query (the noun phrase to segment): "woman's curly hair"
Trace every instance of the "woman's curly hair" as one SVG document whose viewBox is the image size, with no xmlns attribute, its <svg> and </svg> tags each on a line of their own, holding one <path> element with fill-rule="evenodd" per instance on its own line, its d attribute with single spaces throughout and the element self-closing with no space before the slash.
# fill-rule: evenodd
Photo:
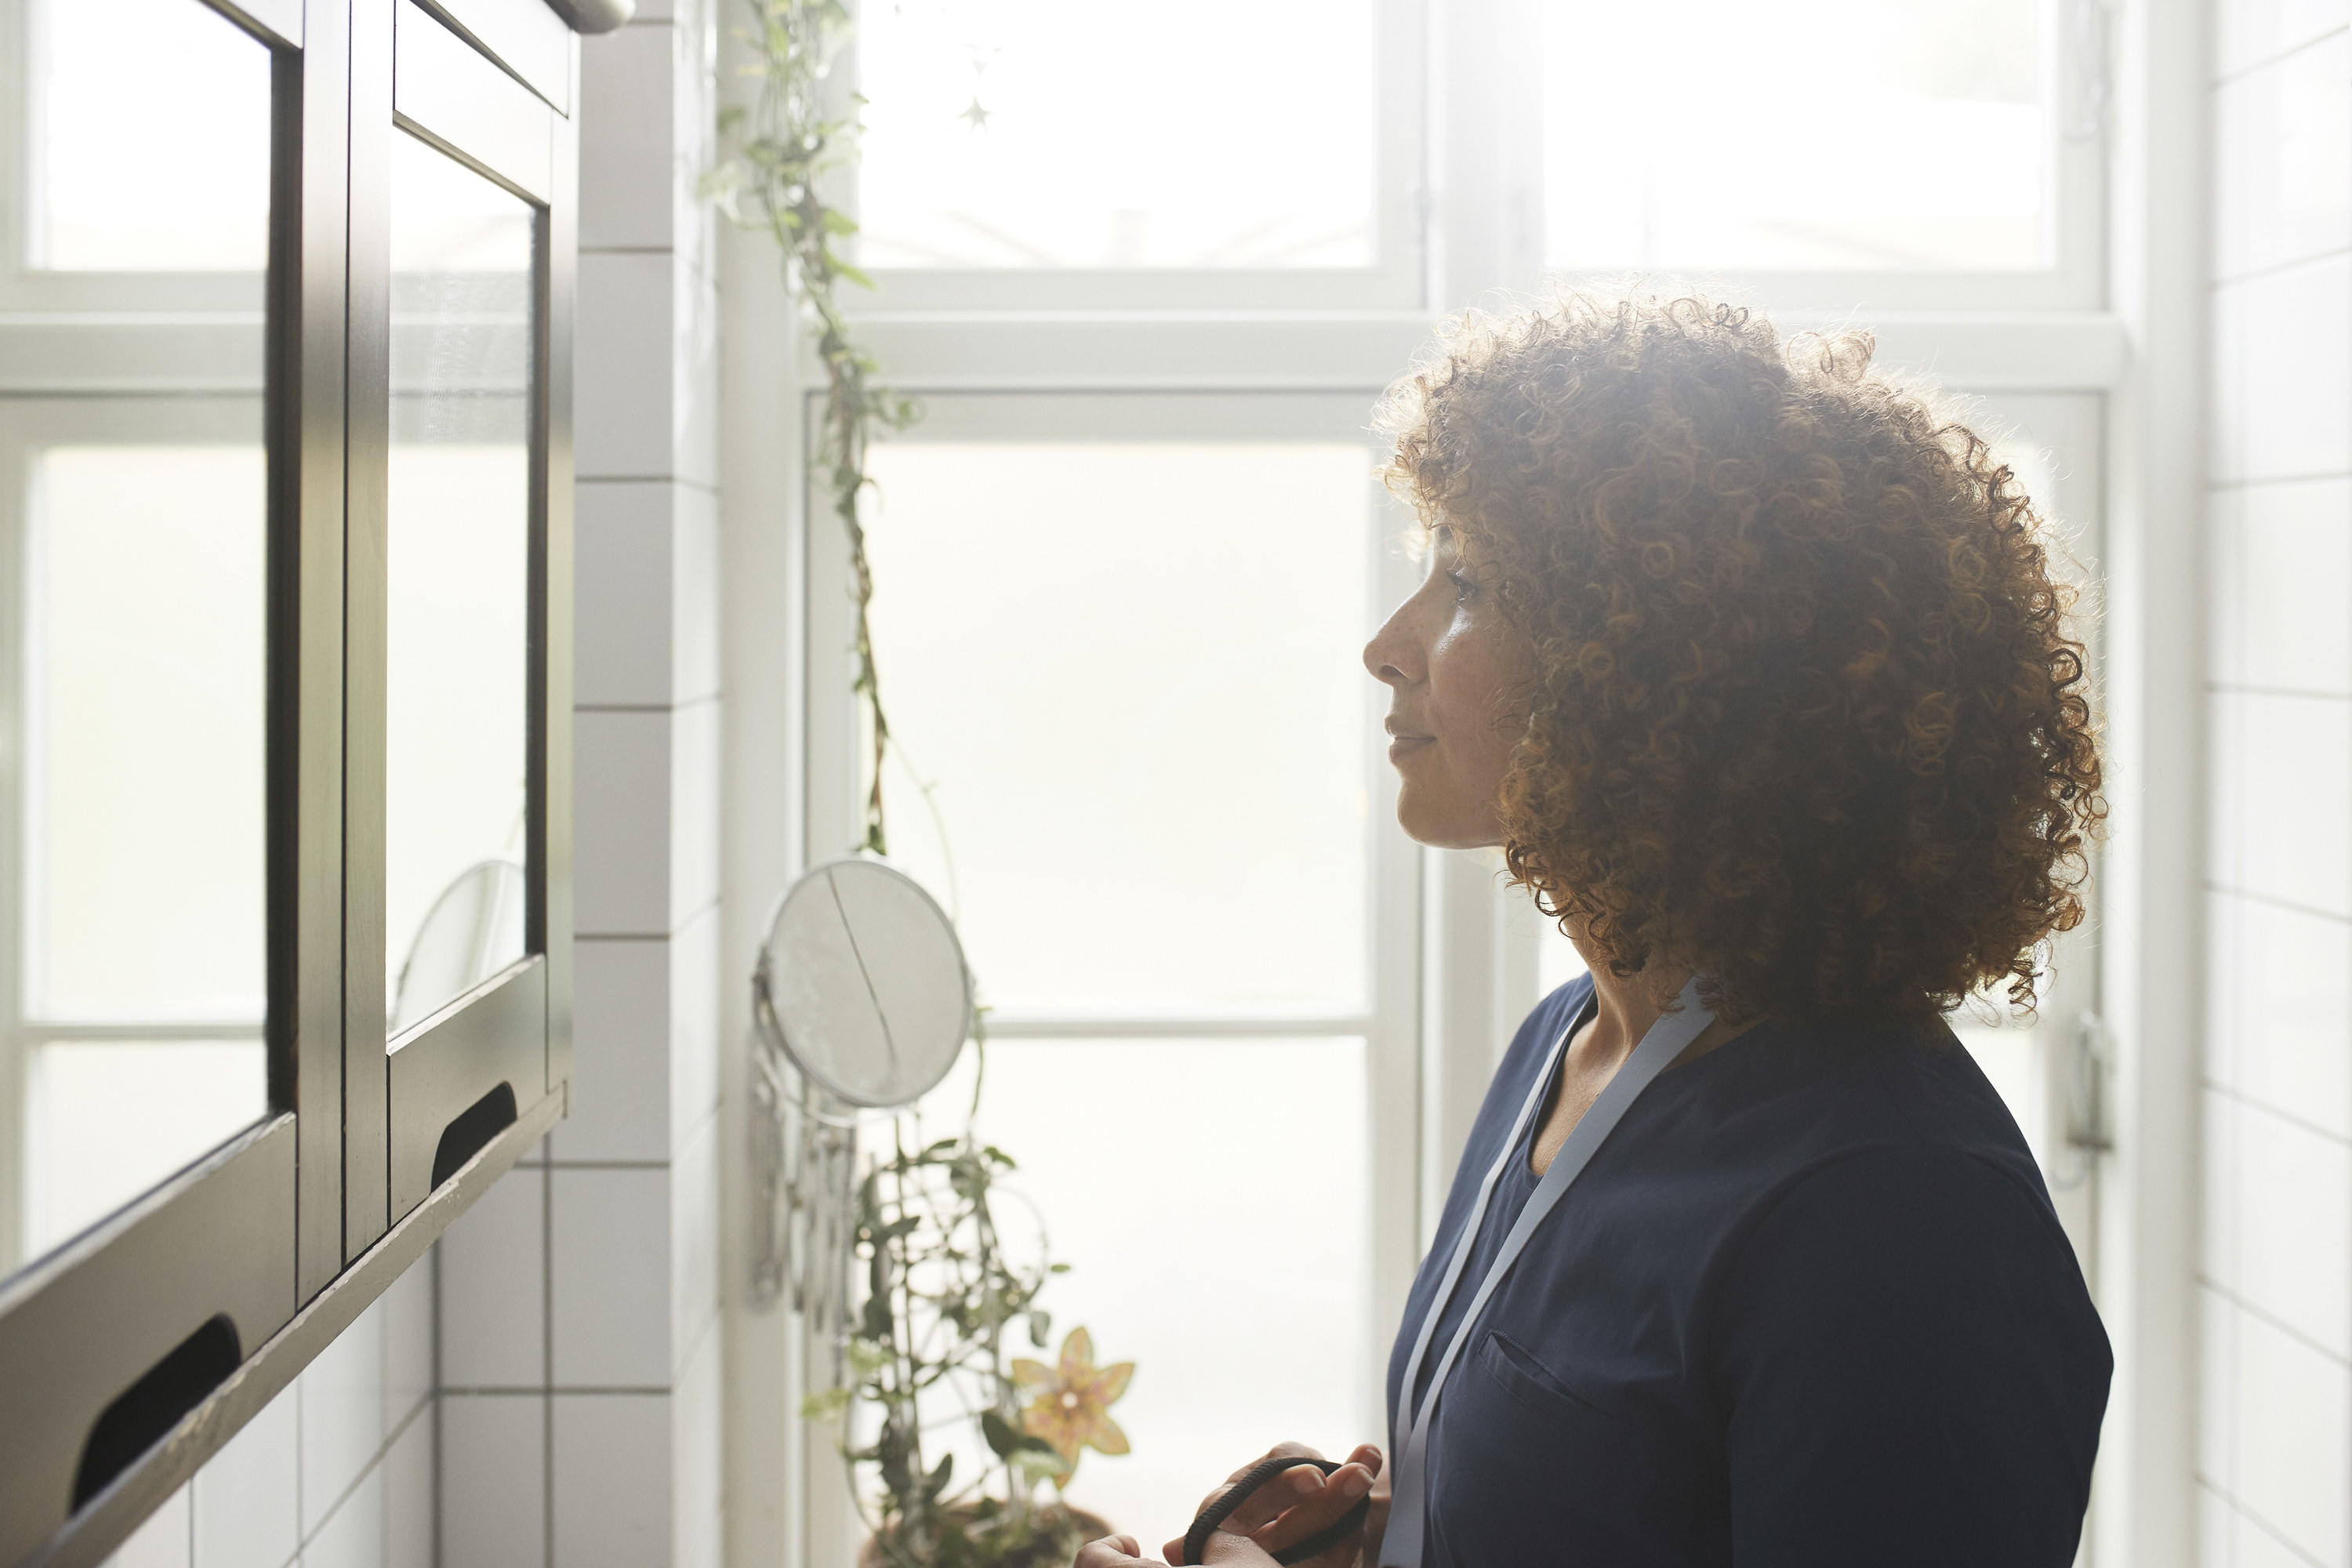
<svg viewBox="0 0 2352 1568">
<path fill-rule="evenodd" d="M 2070 632 L 2071 590 L 2052 580 L 2042 518 L 1981 437 L 1871 365 L 1866 334 L 1801 335 L 1783 348 L 1769 321 L 1705 298 L 1578 294 L 1509 319 L 1460 318 L 1429 363 L 1391 389 L 1381 422 L 1397 445 L 1383 477 L 1429 526 L 1446 525 L 1532 659 L 1524 721 L 1501 800 L 1507 869 L 1562 924 L 1578 920 L 1617 973 L 1697 972 L 1708 1004 L 1727 1021 L 1922 1021 L 2004 978 L 2013 1005 L 2032 1008 L 2039 943 L 2083 920 L 2088 844 L 2105 814 L 2084 647 Z"/>
</svg>

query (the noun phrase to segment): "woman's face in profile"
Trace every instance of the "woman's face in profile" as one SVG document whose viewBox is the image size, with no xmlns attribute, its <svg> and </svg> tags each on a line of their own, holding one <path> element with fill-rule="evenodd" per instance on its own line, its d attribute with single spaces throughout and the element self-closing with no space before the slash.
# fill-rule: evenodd
<svg viewBox="0 0 2352 1568">
<path fill-rule="evenodd" d="M 1406 833 L 1420 842 L 1444 847 L 1469 847 L 1500 843 L 1499 793 L 1513 747 L 1525 727 L 1507 695 L 1524 661 L 1512 659 L 1488 582 L 1461 553 L 1452 528 L 1433 530 L 1430 570 L 1421 588 L 1401 605 L 1366 647 L 1363 662 L 1374 677 L 1391 689 L 1390 757 L 1401 775 L 1398 817 Z"/>
</svg>

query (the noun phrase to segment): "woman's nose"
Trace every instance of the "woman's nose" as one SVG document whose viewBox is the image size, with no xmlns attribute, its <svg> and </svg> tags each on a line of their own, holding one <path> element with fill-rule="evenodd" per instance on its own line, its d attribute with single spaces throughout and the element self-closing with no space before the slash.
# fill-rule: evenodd
<svg viewBox="0 0 2352 1568">
<path fill-rule="evenodd" d="M 1402 622 L 1404 611 L 1402 605 L 1365 645 L 1362 663 L 1374 679 L 1395 689 L 1412 684 L 1418 678 L 1414 672 L 1423 662 L 1414 658 L 1411 639 L 1402 635 Z"/>
</svg>

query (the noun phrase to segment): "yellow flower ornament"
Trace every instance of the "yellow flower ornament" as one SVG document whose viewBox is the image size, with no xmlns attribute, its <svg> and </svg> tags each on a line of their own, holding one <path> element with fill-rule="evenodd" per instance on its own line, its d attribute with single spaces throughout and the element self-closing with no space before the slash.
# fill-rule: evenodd
<svg viewBox="0 0 2352 1568">
<path fill-rule="evenodd" d="M 1023 1411 L 1024 1430 L 1049 1443 L 1074 1471 L 1082 1447 L 1090 1447 L 1106 1455 L 1124 1455 L 1130 1449 L 1125 1434 L 1108 1414 L 1108 1407 L 1124 1395 L 1135 1369 L 1132 1361 L 1099 1368 L 1094 1365 L 1090 1336 L 1085 1327 L 1076 1327 L 1066 1337 L 1055 1368 L 1027 1359 L 1014 1359 L 1012 1368 L 1018 1386 L 1035 1394 Z"/>
</svg>

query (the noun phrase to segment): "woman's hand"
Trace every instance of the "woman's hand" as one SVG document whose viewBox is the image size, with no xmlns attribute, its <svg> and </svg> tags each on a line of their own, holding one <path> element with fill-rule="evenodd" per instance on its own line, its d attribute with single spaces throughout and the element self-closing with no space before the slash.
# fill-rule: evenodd
<svg viewBox="0 0 2352 1568">
<path fill-rule="evenodd" d="M 1240 1505 L 1213 1533 L 1203 1556 L 1208 1563 L 1260 1563 L 1273 1561 L 1271 1555 L 1335 1525 L 1369 1493 L 1374 1497 L 1373 1514 L 1364 1530 L 1351 1531 L 1330 1548 L 1306 1562 L 1302 1568 L 1355 1568 L 1360 1546 L 1368 1540 L 1377 1542 L 1385 1512 L 1386 1485 L 1379 1480 L 1383 1458 L 1378 1447 L 1367 1443 L 1353 1449 L 1341 1468 L 1327 1476 L 1307 1463 L 1276 1474 Z M 1199 1509 L 1204 1509 L 1265 1460 L 1280 1457 L 1316 1461 L 1323 1457 L 1305 1445 L 1286 1441 L 1232 1472 L 1225 1486 L 1203 1498 Z M 1167 1563 L 1183 1564 L 1183 1538 L 1180 1536 L 1162 1547 Z M 1112 1568 L 1115 1560 L 1107 1560 L 1101 1568 Z"/>
</svg>

